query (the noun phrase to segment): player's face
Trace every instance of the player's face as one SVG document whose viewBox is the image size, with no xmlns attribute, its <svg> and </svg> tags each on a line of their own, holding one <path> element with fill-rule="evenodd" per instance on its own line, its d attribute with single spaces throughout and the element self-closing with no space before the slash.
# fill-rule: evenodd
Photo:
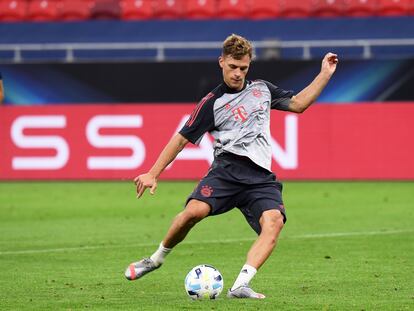
<svg viewBox="0 0 414 311">
<path fill-rule="evenodd" d="M 224 82 L 231 88 L 239 91 L 243 88 L 246 75 L 248 71 L 251 59 L 248 55 L 243 56 L 240 60 L 236 59 L 229 55 L 224 56 L 220 56 L 219 61 L 220 66 L 222 69 Z"/>
</svg>

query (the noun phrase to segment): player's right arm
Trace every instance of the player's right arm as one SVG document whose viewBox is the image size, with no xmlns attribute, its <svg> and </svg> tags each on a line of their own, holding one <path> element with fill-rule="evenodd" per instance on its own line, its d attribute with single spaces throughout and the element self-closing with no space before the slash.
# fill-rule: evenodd
<svg viewBox="0 0 414 311">
<path fill-rule="evenodd" d="M 153 195 L 157 187 L 157 179 L 164 170 L 177 156 L 185 147 L 189 141 L 190 142 L 195 144 L 199 143 L 203 135 L 214 127 L 214 117 L 213 112 L 214 94 L 210 93 L 202 99 L 193 111 L 188 120 L 181 130 L 170 140 L 161 153 L 150 171 L 144 174 L 137 176 L 134 180 L 136 187 L 137 198 L 140 198 L 147 188 L 150 188 L 150 193 Z"/>
<path fill-rule="evenodd" d="M 150 193 L 153 195 L 157 187 L 157 180 L 159 176 L 164 170 L 176 157 L 184 148 L 189 141 L 183 136 L 179 133 L 175 134 L 171 139 L 160 154 L 157 160 L 151 169 L 147 173 L 137 176 L 134 180 L 136 187 L 137 198 L 140 198 L 147 188 L 150 188 Z"/>
<path fill-rule="evenodd" d="M 214 93 L 209 93 L 200 101 L 181 130 L 172 138 L 161 152 L 152 168 L 146 173 L 135 177 L 134 181 L 137 188 L 137 198 L 140 198 L 147 188 L 150 188 L 150 193 L 153 194 L 157 188 L 157 182 L 158 178 L 167 166 L 172 162 L 188 143 L 198 144 L 205 133 L 212 129 L 214 126 L 214 117 L 213 113 L 214 97 Z"/>
</svg>

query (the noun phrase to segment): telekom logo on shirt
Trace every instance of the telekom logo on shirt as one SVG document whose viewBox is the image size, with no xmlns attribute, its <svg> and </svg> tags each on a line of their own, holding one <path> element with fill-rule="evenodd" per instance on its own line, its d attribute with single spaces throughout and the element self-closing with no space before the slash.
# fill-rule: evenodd
<svg viewBox="0 0 414 311">
<path fill-rule="evenodd" d="M 232 110 L 233 115 L 235 120 L 238 121 L 240 121 L 242 123 L 246 121 L 248 117 L 248 114 L 243 105 Z"/>
</svg>

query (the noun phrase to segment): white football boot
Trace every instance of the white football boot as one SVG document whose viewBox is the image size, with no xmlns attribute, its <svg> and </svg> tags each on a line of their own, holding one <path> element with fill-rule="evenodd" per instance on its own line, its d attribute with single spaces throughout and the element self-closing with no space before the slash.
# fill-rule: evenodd
<svg viewBox="0 0 414 311">
<path fill-rule="evenodd" d="M 264 299 L 265 297 L 265 295 L 258 293 L 257 293 L 250 288 L 249 286 L 245 285 L 243 285 L 233 290 L 229 289 L 227 295 L 228 298 L 245 298 L 260 299 Z"/>
<path fill-rule="evenodd" d="M 156 266 L 154 262 L 149 258 L 143 258 L 143 259 L 137 262 L 131 263 L 128 267 L 125 272 L 125 277 L 129 280 L 134 280 L 138 279 L 142 277 L 148 273 L 157 269 L 162 265 L 160 265 Z"/>
</svg>

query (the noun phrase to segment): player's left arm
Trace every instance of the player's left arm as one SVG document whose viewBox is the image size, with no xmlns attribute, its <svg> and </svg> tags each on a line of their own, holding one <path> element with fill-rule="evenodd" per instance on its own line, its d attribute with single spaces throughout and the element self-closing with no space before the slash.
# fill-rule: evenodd
<svg viewBox="0 0 414 311">
<path fill-rule="evenodd" d="M 336 69 L 338 62 L 338 58 L 336 54 L 332 53 L 327 53 L 323 58 L 320 72 L 310 84 L 296 95 L 292 97 L 289 103 L 288 110 L 292 112 L 301 113 L 305 111 L 312 103 L 314 103 L 325 87 L 334 73 Z"/>
</svg>

